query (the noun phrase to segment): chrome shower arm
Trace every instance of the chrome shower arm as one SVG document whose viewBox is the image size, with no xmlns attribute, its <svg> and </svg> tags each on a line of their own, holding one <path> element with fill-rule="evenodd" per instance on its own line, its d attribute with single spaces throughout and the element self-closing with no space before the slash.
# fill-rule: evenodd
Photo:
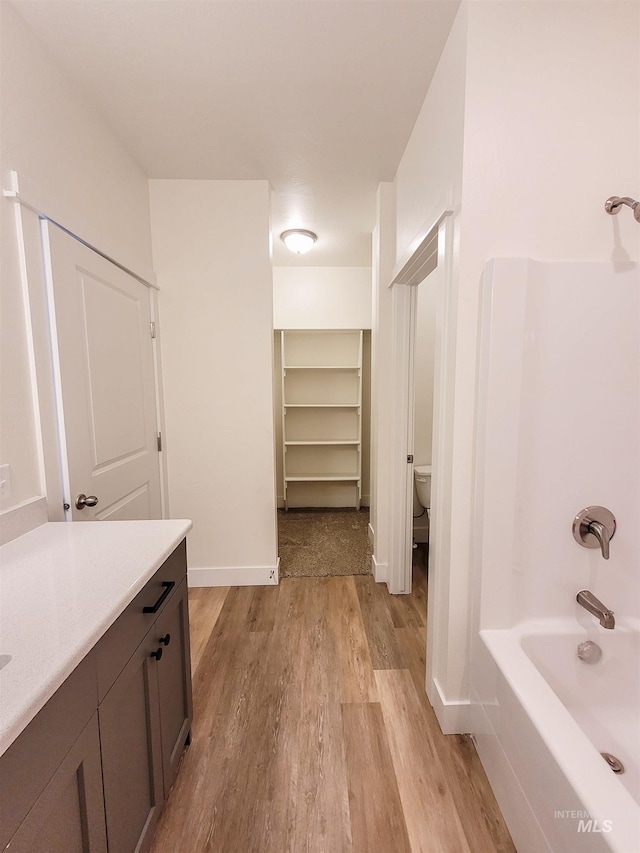
<svg viewBox="0 0 640 853">
<path fill-rule="evenodd" d="M 605 208 L 606 212 L 612 215 L 617 215 L 624 204 L 633 210 L 635 220 L 640 222 L 640 202 L 637 201 L 629 197 L 623 197 L 611 196 L 605 203 Z"/>
</svg>

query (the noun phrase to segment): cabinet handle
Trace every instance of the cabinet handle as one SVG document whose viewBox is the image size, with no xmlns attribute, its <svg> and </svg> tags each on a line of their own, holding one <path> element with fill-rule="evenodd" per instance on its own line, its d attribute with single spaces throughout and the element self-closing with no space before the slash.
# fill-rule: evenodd
<svg viewBox="0 0 640 853">
<path fill-rule="evenodd" d="M 143 609 L 143 613 L 156 613 L 159 609 L 175 585 L 175 581 L 163 581 L 161 585 L 165 588 L 160 596 L 153 606 L 145 606 Z"/>
<path fill-rule="evenodd" d="M 158 648 L 158 649 L 150 654 L 151 657 L 156 659 L 158 662 L 161 658 L 163 653 L 163 649 L 162 648 Z"/>
<path fill-rule="evenodd" d="M 170 632 L 169 634 L 168 632 L 165 636 L 160 638 L 159 641 L 162 645 L 168 646 L 170 642 L 171 638 Z"/>
</svg>

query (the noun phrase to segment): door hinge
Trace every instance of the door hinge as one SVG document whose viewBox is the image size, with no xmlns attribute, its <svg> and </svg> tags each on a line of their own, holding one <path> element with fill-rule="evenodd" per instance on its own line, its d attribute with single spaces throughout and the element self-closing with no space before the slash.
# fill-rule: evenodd
<svg viewBox="0 0 640 853">
<path fill-rule="evenodd" d="M 156 337 L 156 324 L 153 320 L 149 324 L 150 332 L 150 337 L 153 339 L 157 338 Z"/>
<path fill-rule="evenodd" d="M 408 454 L 410 455 L 407 455 L 407 463 L 409 464 L 413 463 L 414 459 L 413 455 L 412 454 Z"/>
<path fill-rule="evenodd" d="M 159 452 L 162 451 L 162 437 L 161 433 L 157 433 L 157 449 Z"/>
</svg>

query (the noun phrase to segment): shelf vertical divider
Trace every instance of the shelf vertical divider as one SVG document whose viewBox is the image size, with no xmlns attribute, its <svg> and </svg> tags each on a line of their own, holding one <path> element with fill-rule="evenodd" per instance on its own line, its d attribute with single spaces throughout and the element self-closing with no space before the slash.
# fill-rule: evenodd
<svg viewBox="0 0 640 853">
<path fill-rule="evenodd" d="M 284 510 L 288 511 L 287 478 L 287 466 L 286 423 L 286 416 L 287 414 L 285 400 L 285 377 L 286 373 L 285 350 L 285 331 L 281 329 L 280 336 L 281 364 L 281 393 L 282 409 L 281 413 L 282 425 L 282 455 L 283 489 Z"/>
</svg>

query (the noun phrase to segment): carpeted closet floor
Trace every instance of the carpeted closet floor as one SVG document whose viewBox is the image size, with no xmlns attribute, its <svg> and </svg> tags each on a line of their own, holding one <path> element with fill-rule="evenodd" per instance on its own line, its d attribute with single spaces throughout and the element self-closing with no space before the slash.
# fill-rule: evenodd
<svg viewBox="0 0 640 853">
<path fill-rule="evenodd" d="M 278 551 L 280 558 L 280 577 L 310 577 L 364 575 L 371 573 L 371 549 L 368 536 L 369 509 L 358 511 L 354 509 L 336 510 L 314 510 L 291 510 L 278 512 Z"/>
</svg>

